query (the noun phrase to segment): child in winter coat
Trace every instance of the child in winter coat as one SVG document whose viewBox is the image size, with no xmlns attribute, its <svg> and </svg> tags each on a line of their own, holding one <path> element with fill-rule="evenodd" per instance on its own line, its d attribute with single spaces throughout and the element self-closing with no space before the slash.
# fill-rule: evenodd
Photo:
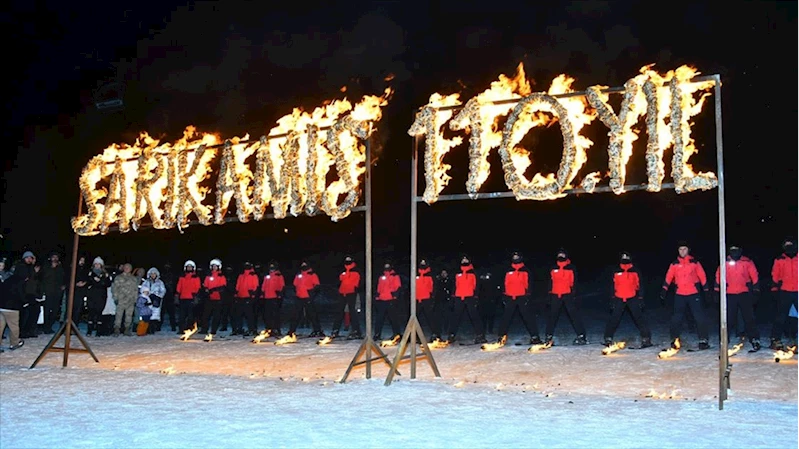
<svg viewBox="0 0 799 449">
<path fill-rule="evenodd" d="M 139 323 L 137 327 L 137 335 L 142 336 L 146 335 L 149 327 L 149 322 L 152 315 L 151 307 L 152 303 L 150 299 L 150 292 L 148 286 L 142 286 L 140 289 L 140 293 L 136 302 L 136 308 L 139 319 Z"/>
</svg>

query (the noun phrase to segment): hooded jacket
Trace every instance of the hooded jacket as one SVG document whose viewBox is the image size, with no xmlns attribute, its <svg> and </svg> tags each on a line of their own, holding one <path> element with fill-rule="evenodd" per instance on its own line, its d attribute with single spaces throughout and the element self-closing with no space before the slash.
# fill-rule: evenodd
<svg viewBox="0 0 799 449">
<path fill-rule="evenodd" d="M 193 300 L 195 296 L 199 291 L 201 287 L 200 279 L 196 272 L 187 272 L 178 279 L 176 290 L 179 300 Z"/>
<path fill-rule="evenodd" d="M 621 299 L 625 302 L 631 298 L 643 296 L 641 288 L 641 276 L 639 271 L 633 263 L 620 263 L 616 265 L 612 275 L 612 291 L 614 297 Z"/>
<path fill-rule="evenodd" d="M 701 264 L 697 261 L 690 254 L 685 257 L 679 257 L 669 266 L 663 287 L 666 291 L 672 283 L 676 284 L 676 294 L 683 296 L 694 295 L 703 289 L 707 290 L 707 280 L 705 272 Z"/>
<path fill-rule="evenodd" d="M 340 285 L 338 291 L 340 295 L 345 295 L 354 294 L 360 286 L 360 274 L 356 269 L 356 264 L 354 263 L 344 264 L 345 271 L 340 274 L 339 277 Z"/>
<path fill-rule="evenodd" d="M 283 297 L 283 293 L 285 286 L 285 281 L 283 276 L 279 269 L 265 274 L 261 289 L 263 294 L 262 297 L 265 299 L 279 299 Z"/>
<path fill-rule="evenodd" d="M 320 284 L 318 276 L 311 268 L 307 268 L 296 275 L 294 279 L 293 284 L 296 290 L 296 297 L 300 299 L 309 299 L 316 290 L 315 290 Z"/>
<path fill-rule="evenodd" d="M 245 269 L 243 273 L 238 276 L 236 284 L 236 297 L 242 299 L 249 299 L 257 297 L 259 292 L 259 278 L 253 269 Z"/>
<path fill-rule="evenodd" d="M 431 270 L 430 266 L 425 268 L 419 268 L 416 278 L 416 300 L 419 302 L 426 300 L 432 299 L 434 291 L 434 284 L 432 276 L 430 274 Z"/>
<path fill-rule="evenodd" d="M 460 267 L 461 272 L 455 275 L 455 291 L 454 296 L 462 300 L 468 297 L 473 297 L 477 295 L 477 278 L 472 264 L 468 264 L 468 265 Z"/>
<path fill-rule="evenodd" d="M 574 293 L 577 278 L 576 269 L 568 258 L 563 261 L 557 261 L 550 271 L 550 286 L 549 293 L 558 297 Z"/>
<path fill-rule="evenodd" d="M 518 263 L 512 263 L 510 269 L 506 272 L 504 282 L 504 294 L 514 300 L 529 293 L 529 271 L 523 262 Z"/>
<path fill-rule="evenodd" d="M 222 292 L 227 285 L 227 279 L 220 271 L 212 270 L 208 276 L 206 276 L 203 282 L 203 286 L 209 293 L 208 299 L 212 301 L 220 301 L 222 298 Z"/>
<path fill-rule="evenodd" d="M 377 294 L 377 300 L 384 301 L 388 301 L 397 298 L 398 292 L 401 287 L 401 280 L 394 270 L 392 269 L 385 271 L 383 273 L 379 278 L 376 290 Z"/>
<path fill-rule="evenodd" d="M 737 262 L 728 256 L 725 266 L 727 290 L 727 294 L 737 294 L 746 293 L 755 290 L 758 283 L 758 274 L 754 264 L 749 258 L 742 256 Z M 716 271 L 715 275 L 714 290 L 720 291 L 720 266 Z"/>
<path fill-rule="evenodd" d="M 772 280 L 774 284 L 779 291 L 784 291 L 796 293 L 799 289 L 797 287 L 797 262 L 799 255 L 791 257 L 784 253 L 775 260 L 772 269 Z"/>
<path fill-rule="evenodd" d="M 164 283 L 160 277 L 160 273 L 158 269 L 152 266 L 147 272 L 145 280 L 142 282 L 142 286 L 148 288 L 151 296 L 154 295 L 159 297 L 157 298 L 163 299 L 166 295 L 166 287 Z M 154 280 L 151 279 L 151 274 L 156 273 L 156 279 Z"/>
</svg>

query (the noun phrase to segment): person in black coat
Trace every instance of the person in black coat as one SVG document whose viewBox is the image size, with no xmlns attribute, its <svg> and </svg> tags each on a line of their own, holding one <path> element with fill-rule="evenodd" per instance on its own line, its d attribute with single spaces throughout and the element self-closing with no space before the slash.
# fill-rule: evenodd
<svg viewBox="0 0 799 449">
<path fill-rule="evenodd" d="M 14 274 L 12 283 L 13 293 L 20 305 L 20 338 L 34 338 L 38 337 L 37 326 L 37 322 L 39 311 L 38 303 L 36 298 L 41 296 L 40 269 L 37 268 L 35 255 L 30 251 L 26 251 L 22 257 L 22 261 L 16 264 L 13 270 Z"/>
<path fill-rule="evenodd" d="M 42 287 L 45 295 L 44 308 L 45 306 L 43 330 L 45 334 L 54 334 L 53 324 L 58 321 L 60 315 L 60 311 L 66 285 L 66 274 L 61 262 L 58 254 L 54 253 L 50 257 L 48 263 L 43 266 L 41 270 Z"/>
<path fill-rule="evenodd" d="M 102 312 L 106 303 L 108 293 L 108 289 L 111 285 L 111 279 L 105 269 L 104 260 L 97 256 L 94 260 L 92 268 L 88 274 L 87 287 L 88 328 L 87 337 L 94 331 L 97 337 L 98 325 L 101 320 Z"/>
</svg>

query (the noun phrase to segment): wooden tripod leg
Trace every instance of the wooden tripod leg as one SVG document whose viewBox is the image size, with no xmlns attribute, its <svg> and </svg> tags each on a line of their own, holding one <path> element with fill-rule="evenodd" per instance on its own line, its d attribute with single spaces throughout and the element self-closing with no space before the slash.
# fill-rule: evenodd
<svg viewBox="0 0 799 449">
<path fill-rule="evenodd" d="M 412 317 L 407 326 L 403 336 L 400 341 L 400 345 L 385 382 L 385 386 L 390 385 L 397 370 L 397 368 L 402 359 L 407 348 L 411 333 L 411 332 L 415 332 L 415 317 Z"/>
<path fill-rule="evenodd" d="M 441 376 L 436 363 L 433 358 L 432 353 L 428 345 L 426 337 L 422 330 L 421 326 L 417 326 L 417 333 L 419 340 L 420 338 L 422 352 L 426 357 L 430 364 L 435 376 L 440 378 Z"/>
<path fill-rule="evenodd" d="M 64 335 L 64 331 L 66 326 L 66 322 L 61 325 L 61 326 L 35 360 L 29 368 L 29 369 L 33 369 L 44 357 L 51 349 L 62 335 Z"/>
<path fill-rule="evenodd" d="M 344 383 L 347 379 L 352 370 L 356 364 L 359 360 L 360 356 L 366 352 L 367 347 L 371 341 L 371 337 L 367 337 L 365 340 L 359 347 L 354 357 L 351 361 L 345 373 L 339 383 Z"/>
<path fill-rule="evenodd" d="M 83 346 L 89 353 L 95 362 L 99 363 L 98 359 L 91 349 L 87 342 L 82 335 L 73 321 L 72 323 L 71 330 L 78 339 L 79 339 Z"/>
</svg>

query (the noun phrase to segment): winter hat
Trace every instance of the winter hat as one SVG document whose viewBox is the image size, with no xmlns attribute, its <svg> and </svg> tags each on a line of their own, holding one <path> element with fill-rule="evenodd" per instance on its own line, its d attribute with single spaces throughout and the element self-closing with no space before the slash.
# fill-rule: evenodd
<svg viewBox="0 0 799 449">
<path fill-rule="evenodd" d="M 151 267 L 147 272 L 147 277 L 150 277 L 154 272 L 156 275 L 156 276 L 160 277 L 160 271 L 155 267 Z"/>
<path fill-rule="evenodd" d="M 624 262 L 631 262 L 632 258 L 631 254 L 627 251 L 622 251 L 620 254 L 620 260 Z"/>
<path fill-rule="evenodd" d="M 686 247 L 690 249 L 690 247 L 689 243 L 685 240 L 681 240 L 677 242 L 677 246 L 678 248 L 682 247 Z"/>
<path fill-rule="evenodd" d="M 568 252 L 563 248 L 559 248 L 557 252 L 556 253 L 556 257 L 560 256 L 561 254 L 565 257 L 563 258 L 568 258 Z"/>
<path fill-rule="evenodd" d="M 25 251 L 22 256 L 22 258 L 23 260 L 29 257 L 30 257 L 35 259 L 35 256 L 33 252 L 29 251 Z"/>
<path fill-rule="evenodd" d="M 101 257 L 97 256 L 99 257 L 95 257 L 94 261 L 93 259 L 93 264 L 98 264 L 98 262 L 101 266 L 105 266 L 104 260 Z"/>
<path fill-rule="evenodd" d="M 140 291 L 142 294 L 146 293 L 150 293 L 150 289 L 149 286 L 145 285 L 141 285 L 140 290 Z"/>
<path fill-rule="evenodd" d="M 511 260 L 515 262 L 522 262 L 523 260 L 521 253 L 517 251 L 514 251 L 511 256 Z"/>
</svg>

